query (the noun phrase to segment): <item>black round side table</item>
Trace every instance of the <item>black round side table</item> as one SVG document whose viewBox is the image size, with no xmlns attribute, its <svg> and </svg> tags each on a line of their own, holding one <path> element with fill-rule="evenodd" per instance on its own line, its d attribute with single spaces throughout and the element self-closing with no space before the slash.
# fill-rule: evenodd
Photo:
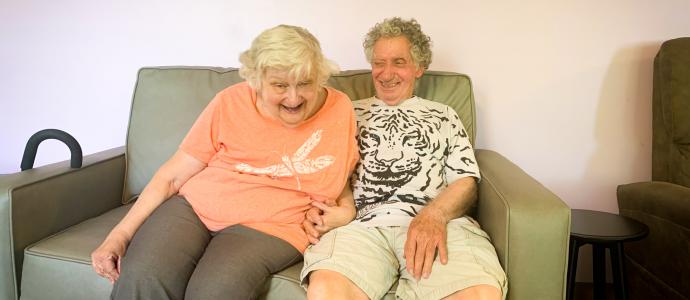
<svg viewBox="0 0 690 300">
<path fill-rule="evenodd" d="M 623 260 L 624 256 L 623 243 L 644 238 L 648 233 L 648 227 L 644 224 L 627 217 L 604 212 L 578 209 L 571 209 L 571 221 L 567 291 L 566 300 L 573 300 L 573 296 L 579 249 L 582 245 L 591 244 L 593 251 L 593 265 L 594 299 L 605 299 L 605 249 L 609 248 L 610 252 L 616 299 L 627 299 L 626 284 L 626 278 Z"/>
</svg>

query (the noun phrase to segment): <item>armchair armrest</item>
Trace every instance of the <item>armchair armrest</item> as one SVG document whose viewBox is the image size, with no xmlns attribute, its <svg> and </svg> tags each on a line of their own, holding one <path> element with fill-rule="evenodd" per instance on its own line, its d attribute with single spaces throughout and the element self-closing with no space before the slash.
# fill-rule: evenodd
<svg viewBox="0 0 690 300">
<path fill-rule="evenodd" d="M 563 299 L 566 291 L 567 260 L 570 226 L 570 208 L 553 193 L 510 161 L 494 151 L 477 149 L 475 153 L 482 173 L 482 179 L 479 184 L 479 198 L 477 210 L 478 221 L 491 238 L 508 278 L 508 299 Z"/>
<path fill-rule="evenodd" d="M 635 214 L 636 213 L 642 213 L 655 216 L 677 224 L 686 228 L 690 228 L 690 188 L 671 183 L 658 181 L 656 182 L 643 182 L 620 185 L 617 190 L 618 202 L 621 213 Z"/>
<path fill-rule="evenodd" d="M 690 272 L 690 260 L 688 256 L 690 249 L 690 188 L 672 183 L 671 182 L 642 182 L 623 185 L 618 186 L 617 192 L 620 214 L 635 219 L 649 226 L 649 233 L 646 238 L 625 244 L 625 254 L 628 265 L 628 271 L 638 274 L 644 274 L 644 280 L 652 283 L 650 290 L 662 287 L 660 297 L 675 298 L 671 296 L 690 295 L 690 277 L 678 275 Z"/>
<path fill-rule="evenodd" d="M 75 224 L 121 205 L 125 166 L 124 147 L 118 147 L 84 157 L 82 168 L 70 169 L 69 160 L 17 173 L 0 176 L 0 279 L 0 299 L 18 299 L 18 287 L 20 282 L 24 248 L 30 244 Z"/>
</svg>

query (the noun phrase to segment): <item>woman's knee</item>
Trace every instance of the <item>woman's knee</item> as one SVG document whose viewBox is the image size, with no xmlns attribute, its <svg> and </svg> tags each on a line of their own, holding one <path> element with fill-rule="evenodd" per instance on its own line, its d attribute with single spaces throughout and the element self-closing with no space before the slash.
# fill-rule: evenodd
<svg viewBox="0 0 690 300">
<path fill-rule="evenodd" d="M 186 289 L 185 299 L 256 299 L 270 273 L 258 269 L 262 269 L 258 267 L 250 268 L 244 268 L 228 267 L 223 270 L 203 268 L 197 268 L 190 279 Z"/>
<path fill-rule="evenodd" d="M 158 266 L 148 266 L 145 264 L 135 264 L 123 265 L 120 276 L 113 286 L 113 290 L 111 294 L 111 299 L 183 299 L 187 279 L 181 272 L 176 272 L 162 269 Z"/>
</svg>

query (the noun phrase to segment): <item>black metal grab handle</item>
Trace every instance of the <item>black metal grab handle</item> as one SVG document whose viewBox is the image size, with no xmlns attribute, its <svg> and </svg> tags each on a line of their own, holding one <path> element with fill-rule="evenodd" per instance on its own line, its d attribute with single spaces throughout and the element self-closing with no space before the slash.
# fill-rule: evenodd
<svg viewBox="0 0 690 300">
<path fill-rule="evenodd" d="M 44 129 L 33 134 L 29 139 L 26 145 L 21 163 L 21 171 L 32 169 L 35 159 L 38 147 L 41 142 L 47 139 L 55 139 L 59 140 L 67 145 L 71 153 L 71 159 L 70 164 L 71 168 L 81 168 L 82 164 L 82 150 L 79 144 L 75 138 L 69 134 L 61 130 L 55 129 Z"/>
</svg>

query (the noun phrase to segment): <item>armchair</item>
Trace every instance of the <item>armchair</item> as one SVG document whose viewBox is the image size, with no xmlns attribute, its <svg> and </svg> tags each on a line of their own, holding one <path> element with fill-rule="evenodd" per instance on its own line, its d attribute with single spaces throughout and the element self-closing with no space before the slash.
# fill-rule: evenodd
<svg viewBox="0 0 690 300">
<path fill-rule="evenodd" d="M 620 213 L 644 223 L 650 228 L 648 238 L 626 245 L 625 266 L 628 278 L 631 299 L 688 299 L 690 295 L 690 277 L 684 275 L 690 272 L 690 105 L 690 36 L 667 41 L 663 43 L 654 61 L 654 66 L 652 110 L 653 118 L 652 181 L 620 185 L 617 191 Z"/>
<path fill-rule="evenodd" d="M 107 299 L 111 288 L 108 281 L 97 276 L 90 268 L 90 252 L 97 247 L 112 227 L 120 220 L 159 166 L 171 156 L 197 116 L 216 92 L 229 85 L 241 81 L 237 69 L 193 67 L 141 68 L 135 89 L 125 146 L 86 156 L 81 169 L 71 169 L 66 161 L 0 177 L 0 253 L 0 299 Z M 570 210 L 564 202 L 506 158 L 493 151 L 477 149 L 476 154 L 483 178 L 479 185 L 479 202 L 473 213 L 491 237 L 509 280 L 508 299 L 560 299 L 564 298 L 570 219 Z M 470 79 L 463 74 L 429 71 L 418 82 L 417 95 L 446 103 L 457 110 L 473 142 L 476 130 L 474 101 Z M 264 286 L 263 299 L 303 299 L 305 294 L 297 282 L 301 263 L 272 276 Z M 348 71 L 332 77 L 328 83 L 345 92 L 353 99 L 365 98 L 374 94 L 370 71 Z"/>
</svg>

